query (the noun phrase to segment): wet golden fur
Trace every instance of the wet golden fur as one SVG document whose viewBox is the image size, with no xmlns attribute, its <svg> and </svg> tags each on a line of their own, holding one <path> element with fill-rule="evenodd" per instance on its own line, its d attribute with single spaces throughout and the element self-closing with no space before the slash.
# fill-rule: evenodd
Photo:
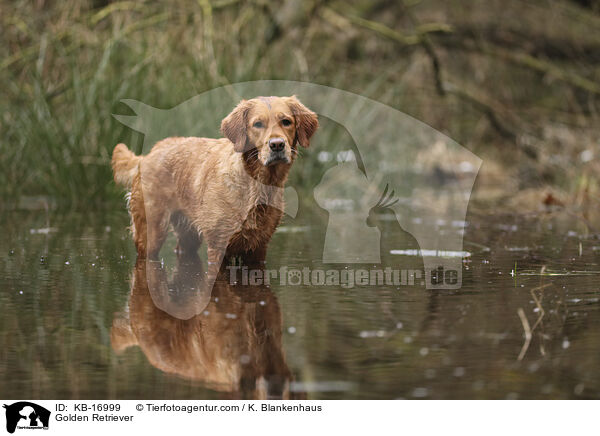
<svg viewBox="0 0 600 436">
<path fill-rule="evenodd" d="M 203 287 L 201 281 L 205 278 L 199 257 L 193 255 L 177 262 L 177 268 L 172 281 L 167 280 L 167 273 L 158 262 L 150 262 L 140 258 L 135 265 L 128 310 L 115 317 L 111 331 L 111 342 L 115 351 L 120 352 L 132 346 L 138 346 L 151 364 L 164 372 L 200 382 L 212 389 L 222 392 L 229 392 L 233 398 L 246 398 L 259 399 L 301 397 L 300 393 L 290 392 L 289 387 L 292 375 L 285 360 L 285 354 L 282 347 L 282 316 L 276 296 L 265 286 L 246 286 L 230 283 L 229 271 L 222 269 L 210 290 L 212 297 L 199 314 L 188 319 L 177 319 L 156 306 L 156 300 L 173 299 L 171 309 L 187 310 L 188 305 L 192 305 Z M 190 289 L 194 289 L 188 302 L 183 294 Z"/>
<path fill-rule="evenodd" d="M 293 97 L 261 97 L 243 101 L 222 121 L 221 130 L 225 138 L 217 139 L 189 137 L 171 137 L 158 142 L 147 156 L 136 156 L 123 144 L 118 144 L 113 151 L 112 164 L 115 182 L 131 188 L 129 207 L 132 218 L 133 237 L 140 257 L 156 258 L 167 234 L 169 223 L 173 225 L 178 238 L 178 248 L 183 251 L 195 251 L 203 240 L 207 243 L 209 263 L 220 264 L 224 256 L 251 254 L 255 259 L 264 260 L 267 245 L 281 218 L 283 209 L 283 190 L 290 168 L 298 153 L 298 146 L 307 147 L 318 126 L 317 116 Z M 272 161 L 274 154 L 268 144 L 273 138 L 282 138 L 285 146 L 277 155 L 280 159 Z"/>
</svg>

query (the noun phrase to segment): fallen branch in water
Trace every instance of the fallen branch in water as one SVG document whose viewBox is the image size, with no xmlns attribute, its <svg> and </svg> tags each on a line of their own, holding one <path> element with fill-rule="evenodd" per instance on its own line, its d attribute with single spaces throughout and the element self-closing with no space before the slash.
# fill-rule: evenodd
<svg viewBox="0 0 600 436">
<path fill-rule="evenodd" d="M 530 345 L 533 333 L 540 323 L 545 315 L 545 312 L 541 304 L 543 297 L 543 290 L 553 284 L 551 282 L 531 289 L 530 292 L 539 311 L 540 315 L 532 327 L 530 327 L 529 323 L 522 307 L 518 309 L 518 314 L 521 320 L 525 334 L 525 341 L 517 359 L 517 360 L 521 361 L 524 357 Z M 545 351 L 542 343 L 540 347 L 540 351 L 542 355 L 545 355 Z M 540 291 L 540 297 L 537 296 L 536 291 Z M 541 270 L 542 274 L 545 270 L 545 266 Z"/>
<path fill-rule="evenodd" d="M 525 341 L 517 359 L 519 361 L 521 361 L 526 353 L 530 345 L 532 337 L 532 332 L 528 321 L 522 308 L 518 308 L 518 316 L 520 317 L 523 327 L 525 334 Z"/>
</svg>

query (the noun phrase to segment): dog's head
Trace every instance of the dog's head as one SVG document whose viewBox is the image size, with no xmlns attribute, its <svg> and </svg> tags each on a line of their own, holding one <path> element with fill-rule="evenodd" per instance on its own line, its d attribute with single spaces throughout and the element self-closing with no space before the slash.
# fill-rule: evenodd
<svg viewBox="0 0 600 436">
<path fill-rule="evenodd" d="M 234 110 L 222 121 L 221 128 L 222 133 L 233 143 L 236 152 L 245 152 L 251 157 L 255 157 L 265 166 L 271 166 L 279 164 L 290 164 L 294 159 L 297 152 L 297 146 L 308 147 L 312 136 L 318 127 L 317 115 L 302 104 L 295 96 L 287 97 L 275 97 L 259 97 L 249 100 L 242 100 Z"/>
</svg>

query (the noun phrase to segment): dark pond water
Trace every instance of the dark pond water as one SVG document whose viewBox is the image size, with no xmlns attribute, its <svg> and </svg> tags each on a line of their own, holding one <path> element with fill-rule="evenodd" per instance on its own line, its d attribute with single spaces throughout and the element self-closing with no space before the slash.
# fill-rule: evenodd
<svg viewBox="0 0 600 436">
<path fill-rule="evenodd" d="M 225 399 L 230 398 L 388 399 L 400 398 L 467 399 L 600 398 L 600 241 L 572 217 L 560 214 L 531 217 L 503 216 L 469 216 L 465 231 L 462 288 L 454 290 L 427 290 L 418 279 L 414 285 L 361 286 L 282 284 L 276 279 L 270 285 L 231 283 L 227 274 L 218 277 L 209 296 L 194 300 L 198 278 L 204 275 L 201 258 L 178 262 L 172 252 L 173 240 L 164 248 L 164 263 L 137 264 L 125 213 L 61 216 L 32 212 L 5 215 L 0 240 L 0 398 L 98 399 L 103 398 Z M 318 215 L 286 220 L 271 242 L 266 268 L 321 268 L 324 217 Z M 422 269 L 421 257 L 410 255 L 415 248 L 412 239 L 382 220 L 382 233 L 387 231 L 382 266 Z M 389 254 L 393 248 L 405 254 Z"/>
</svg>

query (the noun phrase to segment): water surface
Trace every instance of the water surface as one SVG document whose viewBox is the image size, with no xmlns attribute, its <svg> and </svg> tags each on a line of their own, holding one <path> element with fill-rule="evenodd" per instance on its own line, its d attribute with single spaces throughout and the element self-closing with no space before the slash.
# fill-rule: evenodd
<svg viewBox="0 0 600 436">
<path fill-rule="evenodd" d="M 530 216 L 468 216 L 464 233 L 463 284 L 459 290 L 427 290 L 420 279 L 412 285 L 327 286 L 283 285 L 276 280 L 268 286 L 229 282 L 227 275 L 219 277 L 203 306 L 179 317 L 169 314 L 168 304 L 190 307 L 198 277 L 203 274 L 202 258 L 178 264 L 172 252 L 173 240 L 163 249 L 164 264 L 137 263 L 128 230 L 126 213 L 50 215 L 40 212 L 12 212 L 3 218 L 3 233 L 0 239 L 0 396 L 4 398 L 57 399 L 145 398 L 184 399 L 268 398 L 353 399 L 432 398 L 436 399 L 573 398 L 600 398 L 600 241 L 575 218 L 561 214 Z M 266 268 L 345 268 L 321 263 L 326 217 L 317 215 L 286 219 L 270 244 Z M 423 269 L 415 241 L 393 222 L 382 218 L 375 223 L 384 237 L 381 267 Z M 458 231 L 452 223 L 440 223 L 439 232 Z M 159 299 L 150 291 L 153 286 L 162 293 Z"/>
</svg>

